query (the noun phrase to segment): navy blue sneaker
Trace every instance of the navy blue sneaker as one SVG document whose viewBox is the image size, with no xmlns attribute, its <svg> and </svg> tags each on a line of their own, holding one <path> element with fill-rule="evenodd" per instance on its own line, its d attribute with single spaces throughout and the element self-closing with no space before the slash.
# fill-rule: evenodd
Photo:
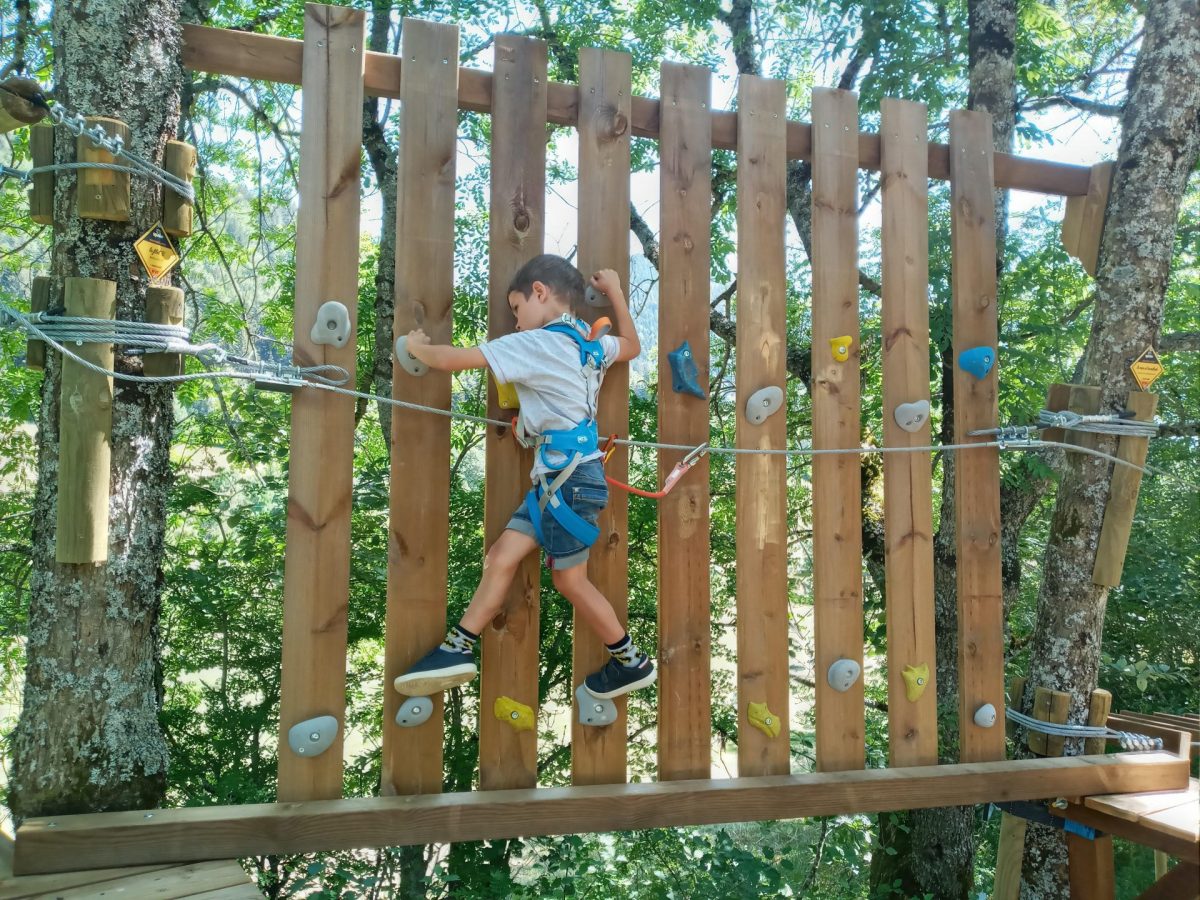
<svg viewBox="0 0 1200 900">
<path fill-rule="evenodd" d="M 599 699 L 610 699 L 652 684 L 656 681 L 656 669 L 647 655 L 641 663 L 631 666 L 625 666 L 614 658 L 609 660 L 599 671 L 587 676 L 584 685 L 588 693 Z"/>
<path fill-rule="evenodd" d="M 408 671 L 394 679 L 394 688 L 404 696 L 421 696 L 433 694 L 467 683 L 476 677 L 478 670 L 472 654 L 447 650 L 441 644 L 411 667 Z"/>
</svg>

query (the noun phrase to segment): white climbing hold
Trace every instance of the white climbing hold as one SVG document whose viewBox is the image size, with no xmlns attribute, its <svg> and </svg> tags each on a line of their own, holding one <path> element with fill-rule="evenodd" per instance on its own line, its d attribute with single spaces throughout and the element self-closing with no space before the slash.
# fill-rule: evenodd
<svg viewBox="0 0 1200 900">
<path fill-rule="evenodd" d="M 829 668 L 827 674 L 827 683 L 834 689 L 840 692 L 845 692 L 856 682 L 861 672 L 861 665 L 853 659 L 841 658 L 834 662 Z"/>
<path fill-rule="evenodd" d="M 925 424 L 929 417 L 930 409 L 930 404 L 927 399 L 913 402 L 900 404 L 896 408 L 894 414 L 896 423 L 904 430 L 908 432 L 916 432 Z"/>
<path fill-rule="evenodd" d="M 784 397 L 782 388 L 778 386 L 769 386 L 761 389 L 752 394 L 746 403 L 745 414 L 750 423 L 757 425 L 765 422 L 767 418 L 781 408 Z"/>
<path fill-rule="evenodd" d="M 997 711 L 993 704 L 988 703 L 979 707 L 976 711 L 973 718 L 975 724 L 980 727 L 985 728 L 989 728 L 995 725 L 997 718 Z"/>
<path fill-rule="evenodd" d="M 321 305 L 318 311 L 309 336 L 314 343 L 332 345 L 338 348 L 344 347 L 348 342 L 350 335 L 350 320 L 349 313 L 345 305 L 337 301 L 330 300 Z"/>
<path fill-rule="evenodd" d="M 429 719 L 433 706 L 432 698 L 425 696 L 407 697 L 397 711 L 395 718 L 396 724 L 403 727 L 411 727 L 422 724 Z"/>
<path fill-rule="evenodd" d="M 417 377 L 422 376 L 429 371 L 429 367 L 410 353 L 407 348 L 407 336 L 401 336 L 395 339 L 395 357 L 398 363 L 410 374 Z"/>
<path fill-rule="evenodd" d="M 288 744 L 291 750 L 298 755 L 309 757 L 318 756 L 331 746 L 338 733 L 338 721 L 334 716 L 324 715 L 303 721 L 291 727 L 288 733 Z"/>
</svg>

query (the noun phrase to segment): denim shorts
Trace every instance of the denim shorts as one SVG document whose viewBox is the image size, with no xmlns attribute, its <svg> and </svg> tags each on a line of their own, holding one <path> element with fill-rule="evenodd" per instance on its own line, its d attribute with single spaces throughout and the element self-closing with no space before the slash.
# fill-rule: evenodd
<svg viewBox="0 0 1200 900">
<path fill-rule="evenodd" d="M 580 463 L 561 488 L 562 500 L 579 516 L 591 525 L 596 525 L 599 515 L 608 503 L 608 488 L 601 459 L 596 459 Z M 568 569 L 586 562 L 589 555 L 589 545 L 585 545 L 561 526 L 548 510 L 543 514 L 541 524 L 548 567 L 555 570 Z M 507 524 L 507 528 L 535 538 L 536 534 L 523 500 Z M 547 480 L 552 482 L 554 473 L 547 473 Z"/>
</svg>

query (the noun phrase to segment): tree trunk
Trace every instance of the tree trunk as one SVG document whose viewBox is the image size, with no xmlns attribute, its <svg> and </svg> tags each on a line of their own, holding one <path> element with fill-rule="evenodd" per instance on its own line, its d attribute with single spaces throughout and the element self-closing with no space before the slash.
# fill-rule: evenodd
<svg viewBox="0 0 1200 900">
<path fill-rule="evenodd" d="M 1200 4 L 1195 0 L 1160 0 L 1147 6 L 1142 44 L 1132 73 L 1122 121 L 1122 138 L 1100 251 L 1092 329 L 1083 359 L 1081 383 L 1100 386 L 1102 411 L 1123 410 L 1132 383 L 1126 361 L 1156 341 L 1160 330 L 1181 199 L 1200 152 Z M 1102 632 L 1108 589 L 1092 583 L 1091 577 L 1108 494 L 1112 465 L 1104 461 L 1071 453 L 1058 494 L 1046 550 L 1026 691 L 1042 686 L 1072 694 L 1069 723 L 1086 723 L 1090 693 L 1096 686 Z M 1022 881 L 1022 898 L 1064 897 L 1067 889 L 1066 849 L 1060 832 L 1031 825 L 1027 834 Z M 1108 439 L 1100 446 L 1112 453 L 1116 442 Z"/>
<path fill-rule="evenodd" d="M 166 499 L 170 483 L 169 448 L 173 422 L 171 389 L 116 382 L 112 412 L 111 469 L 107 563 L 63 566 L 55 561 L 61 359 L 50 351 L 46 366 L 38 436 L 39 478 L 32 524 L 33 563 L 24 704 L 14 737 L 9 805 L 17 817 L 157 806 L 164 797 L 168 750 L 158 719 L 161 695 L 157 632 Z M 57 100 L 82 114 L 118 117 L 131 128 L 130 148 L 144 157 L 158 160 L 177 126 L 181 82 L 179 0 L 112 0 L 103 4 L 56 3 L 52 22 Z M 147 179 L 132 177 L 130 223 L 78 219 L 74 174 L 59 174 L 56 186 L 52 305 L 61 304 L 65 276 L 104 278 L 117 283 L 117 318 L 138 321 L 144 317 L 146 281 L 132 247 L 133 240 L 160 219 L 160 189 Z M 57 162 L 74 162 L 76 144 L 60 129 L 55 149 Z M 116 371 L 140 372 L 140 362 L 117 352 Z"/>
</svg>

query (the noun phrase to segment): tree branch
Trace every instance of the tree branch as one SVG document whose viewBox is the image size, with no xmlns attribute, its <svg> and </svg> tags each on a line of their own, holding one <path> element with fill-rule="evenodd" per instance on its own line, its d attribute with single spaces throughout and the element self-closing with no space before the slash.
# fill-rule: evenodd
<svg viewBox="0 0 1200 900">
<path fill-rule="evenodd" d="M 1200 332 L 1177 332 L 1175 333 L 1161 335 L 1158 344 L 1158 349 L 1162 352 L 1176 353 L 1181 352 L 1200 352 Z"/>
</svg>

